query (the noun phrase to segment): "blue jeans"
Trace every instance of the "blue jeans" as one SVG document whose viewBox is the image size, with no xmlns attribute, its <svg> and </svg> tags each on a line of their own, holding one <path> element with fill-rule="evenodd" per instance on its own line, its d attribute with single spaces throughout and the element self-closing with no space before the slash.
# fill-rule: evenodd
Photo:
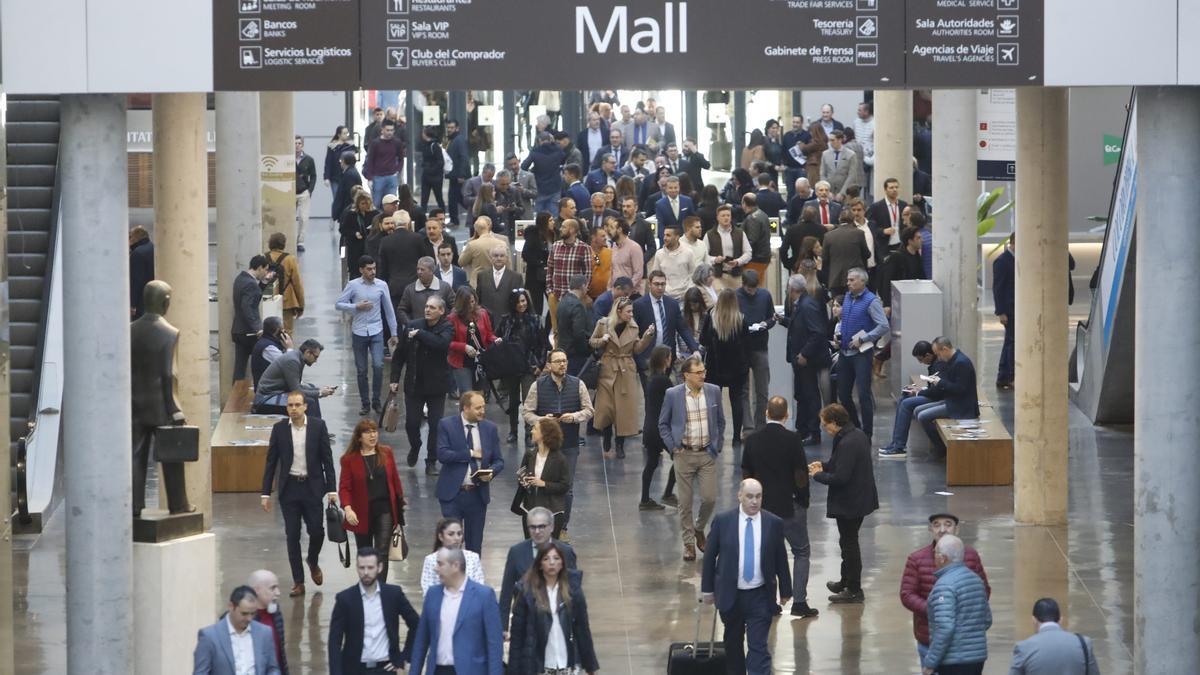
<svg viewBox="0 0 1200 675">
<path fill-rule="evenodd" d="M 550 213 L 557 219 L 559 215 L 559 210 L 558 205 L 560 197 L 557 195 L 541 195 L 539 194 L 535 202 L 535 213 L 544 211 Z"/>
<path fill-rule="evenodd" d="M 927 654 L 929 650 L 929 646 L 921 643 L 917 641 L 917 651 L 919 659 L 919 666 L 923 667 L 924 658 Z"/>
<path fill-rule="evenodd" d="M 398 174 L 391 174 L 383 176 L 377 176 L 371 179 L 372 198 L 376 209 L 381 209 L 383 197 L 389 194 L 396 195 L 398 192 Z"/>
<path fill-rule="evenodd" d="M 475 379 L 475 370 L 473 366 L 470 368 L 455 368 L 451 371 L 454 383 L 460 395 L 470 391 L 482 389 L 477 386 Z"/>
<path fill-rule="evenodd" d="M 371 403 L 380 404 L 383 375 L 384 351 L 383 332 L 369 336 L 352 335 L 352 345 L 355 362 L 360 400 L 363 408 L 369 407 Z M 372 377 L 370 398 L 368 396 L 368 354 L 371 362 Z"/>
<path fill-rule="evenodd" d="M 930 402 L 915 409 L 915 415 L 927 434 L 932 445 L 940 452 L 944 454 L 946 451 L 946 447 L 937 430 L 936 420 L 948 417 L 946 404 L 942 402 Z"/>
<path fill-rule="evenodd" d="M 848 356 L 844 354 L 840 356 L 837 366 L 839 402 L 845 407 L 853 424 L 862 430 L 868 437 L 872 436 L 873 426 L 874 403 L 872 389 L 872 364 L 874 348 L 863 352 L 856 353 Z M 861 411 L 861 418 L 859 408 L 855 406 L 852 395 L 856 390 Z"/>
<path fill-rule="evenodd" d="M 920 396 L 911 396 L 901 400 L 897 408 L 892 439 L 887 447 L 891 449 L 902 449 L 906 447 L 909 432 L 915 410 L 926 403 L 931 403 L 930 399 Z"/>
</svg>

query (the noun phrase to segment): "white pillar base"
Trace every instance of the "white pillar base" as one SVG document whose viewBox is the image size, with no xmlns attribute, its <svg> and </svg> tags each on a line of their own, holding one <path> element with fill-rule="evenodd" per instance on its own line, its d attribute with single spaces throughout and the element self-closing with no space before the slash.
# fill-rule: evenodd
<svg viewBox="0 0 1200 675">
<path fill-rule="evenodd" d="M 213 592 L 216 585 L 215 534 L 207 533 L 155 544 L 133 543 L 134 591 L 134 646 L 136 675 L 154 675 L 191 672 L 193 655 L 198 629 L 216 622 L 217 614 Z"/>
</svg>

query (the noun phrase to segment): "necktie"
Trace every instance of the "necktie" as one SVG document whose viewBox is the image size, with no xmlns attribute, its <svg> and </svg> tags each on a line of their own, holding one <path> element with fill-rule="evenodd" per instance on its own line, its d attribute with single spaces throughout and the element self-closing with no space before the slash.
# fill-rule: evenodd
<svg viewBox="0 0 1200 675">
<path fill-rule="evenodd" d="M 837 167 L 839 160 L 840 155 L 840 151 L 835 151 L 834 156 L 834 160 L 835 168 Z"/>
<path fill-rule="evenodd" d="M 664 327 L 664 320 L 665 314 L 661 299 L 655 299 L 656 327 L 656 345 L 660 345 L 663 344 Z"/>
<path fill-rule="evenodd" d="M 895 204 L 889 203 L 889 207 L 891 222 L 891 224 L 895 225 L 897 221 L 897 207 Z"/>
<path fill-rule="evenodd" d="M 474 440 L 473 433 L 475 426 L 474 424 L 466 424 L 466 438 L 468 447 L 468 451 L 474 447 Z M 469 462 L 469 472 L 472 474 L 478 470 L 478 465 L 475 458 L 470 455 Z"/>
<path fill-rule="evenodd" d="M 828 207 L 825 202 L 820 202 L 821 212 L 822 224 L 829 224 L 830 222 L 829 218 Z"/>
<path fill-rule="evenodd" d="M 749 582 L 754 578 L 754 568 L 755 548 L 753 524 L 753 519 L 747 516 L 746 521 L 744 540 L 743 561 L 743 568 L 742 577 L 744 581 Z"/>
</svg>

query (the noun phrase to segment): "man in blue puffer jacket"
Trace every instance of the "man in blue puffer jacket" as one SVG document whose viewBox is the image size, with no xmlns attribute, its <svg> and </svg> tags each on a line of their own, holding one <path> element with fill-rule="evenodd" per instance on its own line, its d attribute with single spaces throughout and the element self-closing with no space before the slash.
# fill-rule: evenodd
<svg viewBox="0 0 1200 675">
<path fill-rule="evenodd" d="M 987 643 L 986 632 L 993 623 L 985 586 L 981 578 L 964 565 L 965 546 L 959 537 L 945 534 L 937 543 L 935 551 L 935 562 L 939 569 L 935 573 L 937 580 L 932 589 L 928 601 L 928 611 L 931 633 L 929 649 L 923 661 L 923 675 L 977 675 L 982 673 L 987 656 Z"/>
</svg>

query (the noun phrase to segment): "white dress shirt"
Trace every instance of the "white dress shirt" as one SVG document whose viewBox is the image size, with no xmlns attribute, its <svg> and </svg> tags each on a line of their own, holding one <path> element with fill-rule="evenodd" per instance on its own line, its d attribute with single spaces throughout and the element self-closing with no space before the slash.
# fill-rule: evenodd
<svg viewBox="0 0 1200 675">
<path fill-rule="evenodd" d="M 307 425 L 305 419 L 305 423 L 297 427 L 294 423 L 290 424 L 291 437 L 293 446 L 293 461 L 289 471 L 290 476 L 303 477 L 307 475 L 306 452 L 306 439 Z"/>
<path fill-rule="evenodd" d="M 873 234 L 866 220 L 860 223 L 855 220 L 854 225 L 859 231 L 863 232 L 869 253 L 867 264 L 868 269 L 874 268 L 876 264 L 874 252 L 875 242 Z"/>
<path fill-rule="evenodd" d="M 449 286 L 453 287 L 453 264 L 450 268 L 442 269 L 440 265 L 438 267 L 437 274 L 438 278 Z"/>
<path fill-rule="evenodd" d="M 363 647 L 360 661 L 367 662 L 376 662 L 387 661 L 389 657 L 389 643 L 387 635 L 382 606 L 382 596 L 380 583 L 376 582 L 374 592 L 369 593 L 365 587 L 359 584 L 363 606 L 364 620 Z"/>
<path fill-rule="evenodd" d="M 550 669 L 567 668 L 568 662 L 567 647 L 563 629 L 559 619 L 558 610 L 558 583 L 553 586 L 547 586 L 546 590 L 548 598 L 548 604 L 552 618 L 552 624 L 544 654 L 544 669 Z"/>
<path fill-rule="evenodd" d="M 243 632 L 238 633 L 227 615 L 226 620 L 233 651 L 235 675 L 256 675 L 256 665 L 251 626 L 247 626 Z"/>
<path fill-rule="evenodd" d="M 748 515 L 739 507 L 738 530 L 738 556 L 739 560 L 737 582 L 738 590 L 754 589 L 764 584 L 761 562 L 762 554 L 762 522 L 761 511 L 753 516 Z M 745 562 L 742 557 L 745 546 L 745 528 L 747 519 L 750 519 L 753 533 L 755 552 L 753 563 L 753 577 L 748 583 L 744 578 L 744 566 Z"/>
<path fill-rule="evenodd" d="M 479 441 L 479 422 L 469 422 L 465 416 L 459 415 L 464 427 L 464 434 L 467 434 L 466 441 L 469 453 L 472 449 L 482 447 Z M 472 485 L 470 464 L 464 474 L 462 485 Z M 469 435 L 467 428 L 470 425 Z M 480 460 L 476 460 L 477 465 Z"/>
<path fill-rule="evenodd" d="M 454 666 L 453 634 L 466 585 L 466 579 L 458 589 L 444 588 L 443 599 L 440 611 L 440 632 L 436 652 L 436 666 Z"/>
<path fill-rule="evenodd" d="M 901 220 L 900 218 L 901 210 L 898 203 L 887 201 L 885 197 L 885 205 L 888 210 L 890 227 L 894 229 L 889 239 L 889 245 L 898 245 L 900 242 Z"/>
</svg>

